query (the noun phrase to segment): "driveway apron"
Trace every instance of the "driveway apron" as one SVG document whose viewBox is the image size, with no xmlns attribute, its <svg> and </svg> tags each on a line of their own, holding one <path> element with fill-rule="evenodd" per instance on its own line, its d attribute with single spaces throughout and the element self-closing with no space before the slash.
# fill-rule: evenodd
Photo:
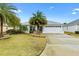
<svg viewBox="0 0 79 59">
<path fill-rule="evenodd" d="M 76 38 L 69 35 L 63 34 L 57 34 L 53 33 L 55 34 L 45 34 L 48 40 L 47 39 L 47 44 L 45 49 L 41 55 L 42 56 L 79 56 L 79 39 Z"/>
</svg>

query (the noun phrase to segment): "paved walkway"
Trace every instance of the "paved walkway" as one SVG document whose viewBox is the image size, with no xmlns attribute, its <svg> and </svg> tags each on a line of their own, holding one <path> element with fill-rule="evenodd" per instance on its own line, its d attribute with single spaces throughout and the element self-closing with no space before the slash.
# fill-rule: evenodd
<svg viewBox="0 0 79 59">
<path fill-rule="evenodd" d="M 79 39 L 75 38 L 65 34 L 45 34 L 47 38 L 48 39 L 46 48 L 45 49 L 41 55 L 42 56 L 79 56 Z"/>
</svg>

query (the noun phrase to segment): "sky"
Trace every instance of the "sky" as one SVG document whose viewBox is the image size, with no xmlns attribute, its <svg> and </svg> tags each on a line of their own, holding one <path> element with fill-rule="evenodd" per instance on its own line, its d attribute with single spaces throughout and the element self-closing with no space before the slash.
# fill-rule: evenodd
<svg viewBox="0 0 79 59">
<path fill-rule="evenodd" d="M 32 18 L 32 14 L 38 11 L 38 10 L 42 12 L 46 17 L 48 21 L 53 21 L 63 23 L 68 23 L 77 19 L 79 19 L 79 3 L 15 3 L 11 4 L 17 7 L 16 8 L 19 10 L 17 11 L 16 12 L 18 16 L 19 17 L 20 17 L 22 23 L 25 22 L 27 22 L 30 18 L 31 16 Z"/>
</svg>

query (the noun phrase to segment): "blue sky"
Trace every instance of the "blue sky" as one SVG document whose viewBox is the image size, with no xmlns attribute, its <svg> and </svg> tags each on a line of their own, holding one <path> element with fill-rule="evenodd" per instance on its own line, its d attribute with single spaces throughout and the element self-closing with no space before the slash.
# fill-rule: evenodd
<svg viewBox="0 0 79 59">
<path fill-rule="evenodd" d="M 14 3 L 13 5 L 17 7 L 18 9 L 18 11 L 16 12 L 19 17 L 20 17 L 21 21 L 21 22 L 25 22 L 29 20 L 30 18 L 31 16 L 32 18 L 32 13 L 34 13 L 38 10 L 40 10 L 42 13 L 43 11 L 43 13 L 47 18 L 48 21 L 53 21 L 62 23 L 67 22 L 67 23 L 77 19 L 79 19 L 79 4 L 77 3 Z"/>
</svg>

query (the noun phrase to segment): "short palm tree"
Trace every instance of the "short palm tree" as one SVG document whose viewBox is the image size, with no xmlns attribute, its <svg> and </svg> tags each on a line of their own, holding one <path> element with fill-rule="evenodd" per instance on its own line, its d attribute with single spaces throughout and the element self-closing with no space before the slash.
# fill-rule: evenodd
<svg viewBox="0 0 79 59">
<path fill-rule="evenodd" d="M 28 30 L 27 25 L 24 25 L 20 24 L 19 26 L 19 30 L 22 32 L 24 32 Z"/>
<path fill-rule="evenodd" d="M 10 4 L 0 3 L 0 27 L 1 25 L 0 29 L 1 33 L 0 31 L 0 37 L 4 36 L 3 35 L 3 24 L 7 23 L 7 24 L 12 26 L 18 23 L 19 25 L 19 18 L 15 15 L 17 14 L 13 12 L 13 10 L 17 10 L 16 7 L 15 7 Z"/>
<path fill-rule="evenodd" d="M 42 12 L 38 11 L 35 13 L 33 13 L 33 18 L 32 16 L 29 22 L 30 24 L 30 25 L 34 26 L 32 25 L 37 26 L 37 31 L 41 31 L 42 33 L 43 27 L 43 26 L 47 25 L 47 21 L 45 16 L 44 16 Z"/>
</svg>

